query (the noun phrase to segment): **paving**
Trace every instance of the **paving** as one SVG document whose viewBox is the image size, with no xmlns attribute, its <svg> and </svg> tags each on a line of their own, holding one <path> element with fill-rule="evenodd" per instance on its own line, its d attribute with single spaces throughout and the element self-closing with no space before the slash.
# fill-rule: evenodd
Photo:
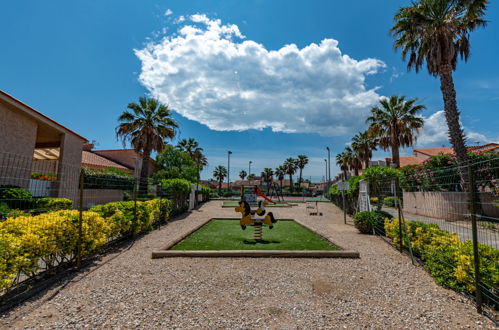
<svg viewBox="0 0 499 330">
<path fill-rule="evenodd" d="M 138 239 L 130 247 L 104 257 L 97 263 L 63 286 L 57 286 L 25 303 L 0 318 L 0 329 L 49 328 L 128 328 L 151 329 L 174 328 L 231 328 L 246 329 L 255 328 L 300 329 L 330 328 L 417 329 L 495 328 L 491 321 L 477 313 L 469 300 L 454 292 L 438 286 L 422 267 L 413 265 L 408 257 L 401 254 L 377 237 L 359 234 L 353 226 L 343 224 L 342 212 L 330 203 L 319 203 L 319 209 L 325 216 L 309 216 L 305 204 L 273 211 L 277 218 L 298 218 L 307 225 L 346 249 L 360 251 L 361 259 L 217 258 L 173 258 L 151 259 L 151 252 L 184 234 L 208 218 L 234 217 L 234 210 L 222 208 L 219 201 L 213 201 L 169 224 Z M 279 230 L 278 222 L 273 230 Z"/>
</svg>

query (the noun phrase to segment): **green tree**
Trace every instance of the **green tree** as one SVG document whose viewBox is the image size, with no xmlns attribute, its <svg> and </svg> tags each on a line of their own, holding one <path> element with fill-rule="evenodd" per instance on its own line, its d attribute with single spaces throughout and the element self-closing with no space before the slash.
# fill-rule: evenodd
<svg viewBox="0 0 499 330">
<path fill-rule="evenodd" d="M 400 8 L 394 17 L 395 24 L 390 31 L 395 39 L 394 45 L 395 49 L 402 49 L 402 56 L 404 60 L 408 57 L 408 69 L 414 69 L 418 73 L 425 61 L 428 71 L 432 76 L 440 78 L 440 87 L 443 97 L 445 114 L 449 132 L 449 137 L 459 165 L 466 165 L 468 161 L 467 152 L 463 130 L 460 123 L 460 116 L 457 105 L 455 88 L 453 78 L 453 72 L 456 68 L 459 57 L 465 61 L 470 57 L 470 33 L 476 29 L 487 25 L 484 18 L 489 0 L 417 0 L 407 7 Z M 466 170 L 459 174 L 464 182 L 467 177 Z"/>
<path fill-rule="evenodd" d="M 178 126 L 176 122 L 171 118 L 172 114 L 168 106 L 162 104 L 156 99 L 152 98 L 140 97 L 138 103 L 129 103 L 127 107 L 130 110 L 125 110 L 118 118 L 119 124 L 116 129 L 116 136 L 121 139 L 124 145 L 129 141 L 134 149 L 142 155 L 142 164 L 140 176 L 139 193 L 147 193 L 147 180 L 149 176 L 149 164 L 151 152 L 154 151 L 161 152 L 164 147 L 166 139 L 172 139 L 175 135 L 175 130 Z"/>
<path fill-rule="evenodd" d="M 295 174 L 298 167 L 297 164 L 297 160 L 293 158 L 287 158 L 284 163 L 283 165 L 285 172 L 285 173 L 289 175 L 290 183 L 290 191 L 293 192 L 294 190 L 293 184 L 293 180 L 292 176 Z"/>
<path fill-rule="evenodd" d="M 264 168 L 264 169 L 261 173 L 262 180 L 266 183 L 267 187 L 267 192 L 269 191 L 270 187 L 270 182 L 272 182 L 274 173 L 272 169 L 270 168 Z"/>
<path fill-rule="evenodd" d="M 369 125 L 368 133 L 370 137 L 377 138 L 379 146 L 385 150 L 391 149 L 392 155 L 392 161 L 398 169 L 400 166 L 400 160 L 399 151 L 400 147 L 412 146 L 420 129 L 424 126 L 424 119 L 418 115 L 426 106 L 416 104 L 417 98 L 406 100 L 404 96 L 392 96 L 389 98 L 381 98 L 379 107 L 373 107 L 367 121 Z"/>
<path fill-rule="evenodd" d="M 305 166 L 308 164 L 309 160 L 307 156 L 305 155 L 298 155 L 297 161 L 296 163 L 300 171 L 299 172 L 299 178 L 298 183 L 301 184 L 302 182 L 302 172 Z"/>
<path fill-rule="evenodd" d="M 346 152 L 342 152 L 342 153 L 336 155 L 336 164 L 341 167 L 340 168 L 343 173 L 343 179 L 346 180 L 347 180 L 347 172 L 349 169 L 349 163 L 348 156 Z"/>
<path fill-rule="evenodd" d="M 350 169 L 354 171 L 355 176 L 359 176 L 359 171 L 362 167 L 362 162 L 357 152 L 351 149 L 353 148 L 350 147 L 346 147 L 345 150 L 345 156 L 346 162 Z"/>
<path fill-rule="evenodd" d="M 375 138 L 369 137 L 368 131 L 363 131 L 365 132 L 360 132 L 355 135 L 352 139 L 352 148 L 358 155 L 360 159 L 364 164 L 365 169 L 369 168 L 369 162 L 372 157 L 372 151 L 378 150 L 376 148 L 378 142 Z"/>
<path fill-rule="evenodd" d="M 213 173 L 214 178 L 217 179 L 217 180 L 219 184 L 219 194 L 221 194 L 222 184 L 223 181 L 227 175 L 227 168 L 221 165 L 220 165 L 216 167 Z"/>
<path fill-rule="evenodd" d="M 162 180 L 167 179 L 184 179 L 194 183 L 198 181 L 199 168 L 197 164 L 193 161 L 188 153 L 180 150 L 170 145 L 167 145 L 162 152 L 159 153 L 156 158 L 156 162 L 159 168 L 153 177 L 154 181 L 158 183 Z"/>
<path fill-rule="evenodd" d="M 280 182 L 280 186 L 282 190 L 283 184 L 283 182 L 286 172 L 283 166 L 281 165 L 275 169 L 275 174 Z"/>
<path fill-rule="evenodd" d="M 240 176 L 241 180 L 244 180 L 246 178 L 247 174 L 248 173 L 244 170 L 241 170 L 239 174 L 239 178 Z"/>
</svg>

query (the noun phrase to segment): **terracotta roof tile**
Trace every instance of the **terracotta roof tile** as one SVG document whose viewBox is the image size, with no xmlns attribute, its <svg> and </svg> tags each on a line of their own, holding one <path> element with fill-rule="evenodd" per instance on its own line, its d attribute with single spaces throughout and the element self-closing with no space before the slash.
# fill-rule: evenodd
<svg viewBox="0 0 499 330">
<path fill-rule="evenodd" d="M 410 157 L 400 157 L 400 167 L 403 167 L 409 165 L 415 165 L 422 164 L 423 162 L 423 160 L 413 156 L 408 156 Z M 388 157 L 385 159 L 391 163 L 391 157 Z"/>
<path fill-rule="evenodd" d="M 114 168 L 122 170 L 129 172 L 130 170 L 127 168 L 121 165 L 110 160 L 93 153 L 88 151 L 83 151 L 82 154 L 82 165 L 84 166 L 102 168 Z"/>
</svg>

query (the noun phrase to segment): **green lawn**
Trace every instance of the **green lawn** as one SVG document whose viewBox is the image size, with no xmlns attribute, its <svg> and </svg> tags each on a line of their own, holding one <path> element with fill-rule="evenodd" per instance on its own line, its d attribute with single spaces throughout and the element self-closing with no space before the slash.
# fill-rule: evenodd
<svg viewBox="0 0 499 330">
<path fill-rule="evenodd" d="M 253 227 L 249 226 L 243 231 L 240 226 L 238 220 L 218 220 L 214 219 L 179 243 L 171 248 L 173 250 L 340 250 L 337 247 L 332 245 L 326 240 L 293 221 L 278 221 L 271 230 L 265 226 L 263 230 L 263 241 L 258 243 L 253 240 Z"/>
<path fill-rule="evenodd" d="M 223 207 L 235 207 L 239 206 L 239 202 L 237 201 L 224 201 L 223 203 Z M 266 207 L 288 207 L 291 206 L 287 203 L 277 203 L 273 204 L 269 203 Z"/>
</svg>

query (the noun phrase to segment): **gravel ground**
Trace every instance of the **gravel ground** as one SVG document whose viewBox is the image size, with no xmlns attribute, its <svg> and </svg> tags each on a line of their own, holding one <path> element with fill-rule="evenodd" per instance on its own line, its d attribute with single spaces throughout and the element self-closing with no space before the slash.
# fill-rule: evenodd
<svg viewBox="0 0 499 330">
<path fill-rule="evenodd" d="M 209 218 L 218 217 L 232 217 L 236 215 L 232 209 L 222 209 L 220 201 L 213 201 L 206 204 L 183 219 L 174 222 L 137 240 L 132 247 L 117 254 L 106 255 L 98 265 L 88 269 L 53 297 L 57 287 L 20 306 L 0 319 L 0 328 L 188 328 L 425 328 L 429 329 L 454 328 L 494 328 L 493 323 L 476 312 L 468 300 L 453 292 L 439 287 L 423 269 L 412 265 L 409 258 L 400 254 L 379 238 L 358 234 L 355 228 L 343 224 L 342 212 L 333 205 L 321 203 L 319 208 L 326 216 L 313 218 L 306 214 L 305 205 L 272 210 L 277 218 L 298 218 L 346 249 L 360 251 L 361 259 L 280 259 L 258 258 L 195 258 L 151 259 L 151 251 L 164 246 L 170 241 Z"/>
</svg>

